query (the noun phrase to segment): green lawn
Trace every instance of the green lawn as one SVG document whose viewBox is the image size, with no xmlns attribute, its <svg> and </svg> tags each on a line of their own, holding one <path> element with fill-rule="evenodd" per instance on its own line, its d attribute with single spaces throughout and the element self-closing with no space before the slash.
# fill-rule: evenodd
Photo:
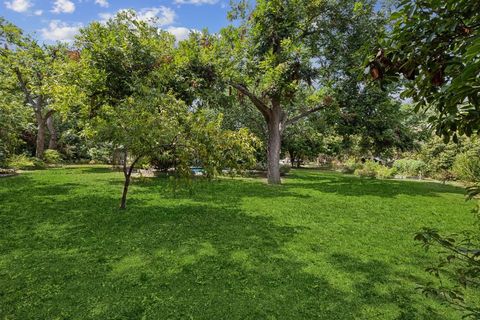
<svg viewBox="0 0 480 320">
<path fill-rule="evenodd" d="M 293 171 L 282 186 L 272 187 L 257 179 L 223 179 L 209 183 L 196 181 L 194 195 L 180 194 L 174 197 L 165 178 L 145 179 L 133 183 L 125 212 L 117 210 L 122 186 L 122 174 L 102 167 L 77 167 L 31 172 L 0 180 L 0 319 L 415 319 L 459 319 L 460 315 L 434 301 L 423 297 L 416 288 L 431 279 L 424 271 L 435 256 L 425 252 L 413 240 L 414 233 L 426 225 L 445 231 L 455 231 L 472 224 L 470 210 L 474 203 L 465 203 L 462 188 L 419 182 L 366 180 L 334 173 L 303 170 Z"/>
</svg>

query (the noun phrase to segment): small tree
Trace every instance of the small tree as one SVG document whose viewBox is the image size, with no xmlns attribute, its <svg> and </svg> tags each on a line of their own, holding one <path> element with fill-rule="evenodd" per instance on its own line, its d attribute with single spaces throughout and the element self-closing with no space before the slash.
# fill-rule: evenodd
<svg viewBox="0 0 480 320">
<path fill-rule="evenodd" d="M 85 130 L 101 140 L 110 142 L 123 151 L 123 161 L 124 185 L 120 208 L 125 210 L 127 196 L 132 174 L 136 165 L 142 157 L 160 158 L 166 152 L 172 153 L 175 159 L 177 171 L 188 178 L 191 174 L 190 165 L 195 161 L 202 163 L 210 177 L 226 166 L 233 168 L 236 160 L 251 159 L 253 138 L 247 131 L 229 132 L 221 130 L 221 120 L 211 119 L 176 97 L 181 95 L 172 84 L 176 74 L 174 37 L 166 32 L 160 31 L 153 25 L 153 21 L 140 21 L 133 10 L 120 13 L 105 24 L 93 23 L 81 31 L 76 43 L 80 57 L 76 64 L 72 86 L 79 82 L 77 89 L 85 100 L 83 113 L 87 124 Z"/>
</svg>

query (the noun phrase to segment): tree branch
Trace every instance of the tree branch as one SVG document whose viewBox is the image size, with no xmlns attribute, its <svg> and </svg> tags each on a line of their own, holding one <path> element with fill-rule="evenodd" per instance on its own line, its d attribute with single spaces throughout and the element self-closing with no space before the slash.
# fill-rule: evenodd
<svg viewBox="0 0 480 320">
<path fill-rule="evenodd" d="M 252 93 L 243 85 L 237 83 L 231 82 L 229 82 L 229 84 L 243 94 L 247 96 L 250 100 L 261 113 L 267 120 L 270 116 L 270 109 L 265 103 Z"/>
<path fill-rule="evenodd" d="M 21 90 L 23 91 L 26 99 L 28 103 L 32 105 L 33 108 L 35 108 L 35 104 L 34 100 L 31 95 L 31 92 L 28 90 L 27 85 L 25 81 L 21 72 L 18 67 L 15 67 L 14 70 L 15 73 L 19 82 Z"/>
<path fill-rule="evenodd" d="M 327 106 L 323 104 L 321 105 L 316 107 L 302 113 L 296 116 L 285 121 L 285 126 L 293 124 L 306 117 L 313 113 L 314 113 L 325 108 Z"/>
</svg>

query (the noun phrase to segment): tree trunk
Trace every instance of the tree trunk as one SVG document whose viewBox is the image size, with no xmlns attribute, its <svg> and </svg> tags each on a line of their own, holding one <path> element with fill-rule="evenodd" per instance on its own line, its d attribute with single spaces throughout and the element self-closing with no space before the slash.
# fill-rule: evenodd
<svg viewBox="0 0 480 320">
<path fill-rule="evenodd" d="M 48 148 L 49 149 L 57 150 L 57 144 L 58 138 L 56 129 L 54 124 L 53 115 L 52 115 L 46 120 L 46 124 L 49 132 L 50 134 L 50 138 Z"/>
<path fill-rule="evenodd" d="M 42 159 L 44 154 L 45 147 L 45 143 L 46 125 L 45 121 L 41 116 L 37 115 L 37 126 L 38 124 L 37 130 L 36 147 L 36 151 L 35 156 L 38 158 Z"/>
<path fill-rule="evenodd" d="M 124 210 L 126 209 L 126 205 L 127 195 L 131 177 L 131 172 L 130 174 L 126 173 L 128 174 L 125 174 L 125 178 L 123 192 L 121 202 L 120 209 Z"/>
<path fill-rule="evenodd" d="M 267 159 L 268 170 L 267 174 L 268 184 L 281 184 L 280 171 L 280 161 L 282 121 L 282 111 L 279 105 L 274 105 L 271 111 L 270 116 L 268 120 L 268 136 Z"/>
<path fill-rule="evenodd" d="M 121 211 L 126 209 L 126 203 L 128 190 L 130 183 L 131 179 L 131 175 L 133 171 L 136 164 L 141 157 L 142 156 L 139 156 L 134 160 L 130 166 L 129 168 L 127 164 L 128 158 L 128 154 L 126 150 L 125 149 L 123 164 L 123 170 L 125 179 L 122 197 L 120 207 Z"/>
</svg>

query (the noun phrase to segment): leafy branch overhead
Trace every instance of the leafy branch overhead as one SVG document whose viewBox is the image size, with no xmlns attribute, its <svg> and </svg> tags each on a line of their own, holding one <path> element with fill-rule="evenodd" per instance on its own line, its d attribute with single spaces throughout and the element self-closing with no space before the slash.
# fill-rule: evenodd
<svg viewBox="0 0 480 320">
<path fill-rule="evenodd" d="M 392 30 L 386 34 L 375 57 L 370 60 L 368 71 L 373 79 L 388 83 L 400 77 L 407 80 L 404 83 L 405 89 L 401 97 L 413 99 L 418 109 L 430 109 L 434 111 L 430 122 L 436 122 L 437 133 L 447 137 L 452 136 L 456 142 L 458 134 L 470 136 L 480 132 L 480 98 L 479 94 L 480 54 L 480 2 L 467 0 L 451 1 L 414 1 L 402 0 L 397 12 L 391 15 Z"/>
</svg>

